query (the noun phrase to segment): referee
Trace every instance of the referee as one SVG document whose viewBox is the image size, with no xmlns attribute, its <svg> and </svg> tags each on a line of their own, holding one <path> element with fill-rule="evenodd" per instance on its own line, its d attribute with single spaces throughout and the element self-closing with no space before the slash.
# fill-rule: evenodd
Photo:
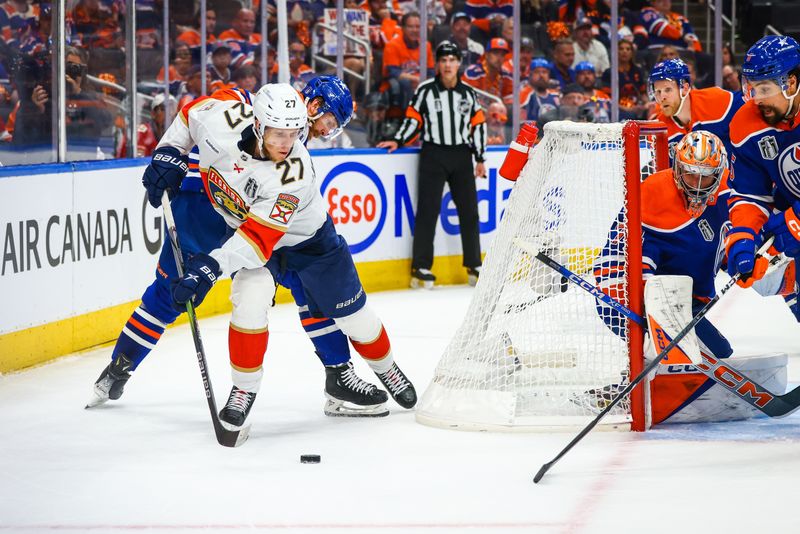
<svg viewBox="0 0 800 534">
<path fill-rule="evenodd" d="M 461 52 L 455 44 L 445 40 L 436 48 L 437 77 L 420 83 L 406 111 L 406 117 L 394 140 L 381 142 L 377 146 L 391 152 L 414 139 L 422 129 L 422 147 L 419 162 L 417 211 L 414 230 L 411 286 L 431 288 L 436 280 L 431 270 L 433 259 L 433 242 L 437 220 L 440 213 L 444 183 L 448 183 L 459 217 L 464 264 L 471 286 L 477 282 L 481 266 L 479 231 L 479 220 L 475 177 L 487 177 L 484 162 L 487 131 L 484 115 L 474 90 L 459 79 L 458 73 L 461 60 Z M 476 163 L 473 169 L 473 155 Z"/>
</svg>

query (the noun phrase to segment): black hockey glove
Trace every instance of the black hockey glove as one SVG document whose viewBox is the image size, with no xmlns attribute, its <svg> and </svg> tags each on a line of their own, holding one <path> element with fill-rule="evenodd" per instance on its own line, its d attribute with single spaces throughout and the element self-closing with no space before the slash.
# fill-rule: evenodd
<svg viewBox="0 0 800 534">
<path fill-rule="evenodd" d="M 161 205 L 163 192 L 168 189 L 173 193 L 177 192 L 183 179 L 188 171 L 188 158 L 180 154 L 178 150 L 172 147 L 161 147 L 154 151 L 150 163 L 144 171 L 142 182 L 147 191 L 149 202 L 152 206 L 157 208 Z"/>
<path fill-rule="evenodd" d="M 186 264 L 184 275 L 172 286 L 172 306 L 179 311 L 186 311 L 186 303 L 191 300 L 194 306 L 199 306 L 221 273 L 218 262 L 209 255 L 201 253 L 191 257 Z"/>
</svg>

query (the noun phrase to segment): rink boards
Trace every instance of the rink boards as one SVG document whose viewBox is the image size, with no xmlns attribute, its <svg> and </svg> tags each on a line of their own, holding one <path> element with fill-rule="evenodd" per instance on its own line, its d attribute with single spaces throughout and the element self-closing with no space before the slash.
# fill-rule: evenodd
<svg viewBox="0 0 800 534">
<path fill-rule="evenodd" d="M 149 206 L 140 180 L 147 159 L 136 159 L 0 168 L 0 197 L 5 200 L 0 217 L 3 251 L 0 267 L 0 294 L 4 297 L 0 313 L 0 373 L 29 367 L 69 353 L 113 341 L 147 285 L 151 284 L 163 237 L 161 212 Z M 418 149 L 402 149 L 391 155 L 372 149 L 312 151 L 321 190 L 339 232 L 347 239 L 367 291 L 408 288 L 416 195 Z M 466 283 L 466 274 L 461 265 L 461 248 L 457 215 L 449 193 L 446 189 L 435 239 L 436 260 L 433 269 L 441 284 Z M 487 154 L 488 179 L 477 180 L 482 250 L 488 249 L 513 184 L 496 176 L 506 149 L 494 146 Z M 219 282 L 199 310 L 202 317 L 229 311 L 229 280 Z M 279 300 L 289 301 L 288 293 L 279 293 Z"/>
</svg>

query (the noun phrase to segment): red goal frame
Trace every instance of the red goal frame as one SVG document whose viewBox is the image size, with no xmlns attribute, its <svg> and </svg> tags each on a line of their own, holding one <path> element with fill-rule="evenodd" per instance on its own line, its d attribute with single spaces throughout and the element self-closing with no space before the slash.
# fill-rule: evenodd
<svg viewBox="0 0 800 534">
<path fill-rule="evenodd" d="M 642 175 L 640 149 L 643 141 L 652 144 L 655 154 L 655 170 L 663 170 L 669 166 L 667 126 L 658 121 L 629 121 L 623 128 L 623 148 L 625 164 L 625 180 L 628 193 L 628 245 L 626 253 L 626 277 L 628 281 L 629 308 L 639 315 L 643 314 L 642 248 L 641 203 L 640 186 L 642 180 L 647 177 Z M 629 329 L 630 379 L 638 376 L 644 369 L 643 345 L 644 341 L 644 329 L 629 319 L 628 324 Z M 647 415 L 645 391 L 643 387 L 635 387 L 631 393 L 631 431 L 645 431 L 649 425 Z"/>
</svg>

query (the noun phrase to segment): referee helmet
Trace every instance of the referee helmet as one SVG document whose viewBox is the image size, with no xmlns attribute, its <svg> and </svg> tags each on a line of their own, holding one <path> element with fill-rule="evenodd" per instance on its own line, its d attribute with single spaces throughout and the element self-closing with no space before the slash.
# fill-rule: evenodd
<svg viewBox="0 0 800 534">
<path fill-rule="evenodd" d="M 448 56 L 453 56 L 461 62 L 462 56 L 460 49 L 453 43 L 449 41 L 444 41 L 439 44 L 436 50 L 436 59 L 437 61 L 443 57 Z"/>
</svg>

